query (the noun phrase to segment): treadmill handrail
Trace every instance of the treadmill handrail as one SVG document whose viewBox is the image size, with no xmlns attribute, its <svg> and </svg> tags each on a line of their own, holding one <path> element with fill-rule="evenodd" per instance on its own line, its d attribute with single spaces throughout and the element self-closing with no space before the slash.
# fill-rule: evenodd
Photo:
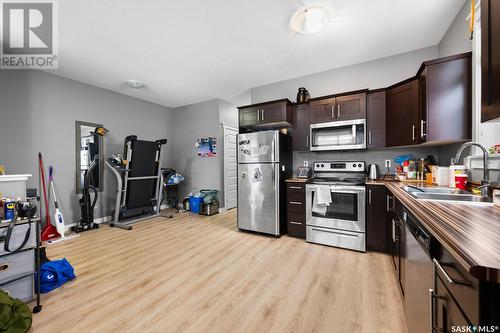
<svg viewBox="0 0 500 333">
<path fill-rule="evenodd" d="M 143 180 L 154 179 L 158 179 L 158 176 L 138 176 L 136 177 L 129 177 L 128 179 L 129 181 L 136 180 Z"/>
</svg>

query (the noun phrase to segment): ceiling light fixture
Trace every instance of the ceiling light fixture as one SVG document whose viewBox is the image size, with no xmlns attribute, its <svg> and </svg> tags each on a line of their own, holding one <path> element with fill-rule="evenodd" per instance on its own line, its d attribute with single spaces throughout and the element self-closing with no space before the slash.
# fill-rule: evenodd
<svg viewBox="0 0 500 333">
<path fill-rule="evenodd" d="M 145 85 L 143 82 L 136 80 L 129 80 L 125 83 L 130 87 L 134 89 L 140 89 L 146 86 Z"/>
<path fill-rule="evenodd" d="M 292 15 L 290 22 L 290 26 L 292 30 L 298 33 L 309 35 L 317 33 L 324 29 L 329 21 L 329 15 L 326 9 L 319 7 L 309 7 L 301 9 Z"/>
</svg>

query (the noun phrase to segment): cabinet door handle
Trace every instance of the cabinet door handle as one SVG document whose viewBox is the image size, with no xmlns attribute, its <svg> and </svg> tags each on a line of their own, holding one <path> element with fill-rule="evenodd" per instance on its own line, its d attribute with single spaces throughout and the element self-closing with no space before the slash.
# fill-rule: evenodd
<svg viewBox="0 0 500 333">
<path fill-rule="evenodd" d="M 290 224 L 298 225 L 302 225 L 302 223 L 301 222 L 289 221 Z"/>
<path fill-rule="evenodd" d="M 262 121 L 266 120 L 265 119 L 264 117 L 265 113 L 265 110 L 263 109 L 261 110 L 262 114 Z"/>
<path fill-rule="evenodd" d="M 341 106 L 339 103 L 337 106 L 337 116 L 339 120 L 340 118 Z"/>
<path fill-rule="evenodd" d="M 371 206 L 372 202 L 372 190 L 370 190 L 372 189 L 368 190 L 369 199 L 369 203 Z"/>
<path fill-rule="evenodd" d="M 372 143 L 372 133 L 370 130 L 368 133 L 369 144 L 371 145 Z"/>
<path fill-rule="evenodd" d="M 257 122 L 260 122 L 260 110 L 258 110 L 257 113 Z"/>
<path fill-rule="evenodd" d="M 394 219 L 392 219 L 392 238 L 393 242 L 396 242 L 396 238 L 395 233 L 396 224 Z"/>
<path fill-rule="evenodd" d="M 332 105 L 331 108 L 331 118 L 334 119 L 335 117 L 334 105 Z"/>
<path fill-rule="evenodd" d="M 302 202 L 292 201 L 291 201 L 288 203 L 295 205 L 302 205 Z"/>
<path fill-rule="evenodd" d="M 306 138 L 306 146 L 308 149 L 309 145 L 309 135 L 307 135 Z"/>
<path fill-rule="evenodd" d="M 435 258 L 433 258 L 433 262 L 435 267 L 439 270 L 444 277 L 450 286 L 451 285 L 455 284 L 455 282 L 447 273 Z"/>
<path fill-rule="evenodd" d="M 433 289 L 429 289 L 428 291 L 429 295 L 429 310 L 430 308 L 429 315 L 429 322 L 430 332 L 435 332 L 434 320 L 435 316 L 434 314 L 435 310 L 434 303 L 434 291 Z"/>
<path fill-rule="evenodd" d="M 421 134 L 421 138 L 424 139 L 426 135 L 425 131 L 424 130 L 424 126 L 425 128 L 426 121 L 422 120 L 421 121 L 421 131 L 420 129 Z"/>
<path fill-rule="evenodd" d="M 390 210 L 390 205 L 389 200 L 390 202 L 390 196 L 388 195 L 386 195 L 386 211 L 389 212 Z"/>
<path fill-rule="evenodd" d="M 415 129 L 416 129 L 415 125 L 412 125 L 412 141 L 415 141 Z"/>
<path fill-rule="evenodd" d="M 429 314 L 429 318 L 430 332 L 439 332 L 439 331 L 435 325 L 435 308 L 436 310 L 435 301 L 437 299 L 442 299 L 446 300 L 446 297 L 437 295 L 435 292 L 435 289 L 428 289 L 429 301 L 429 310 L 430 308 Z"/>
<path fill-rule="evenodd" d="M 289 186 L 290 189 L 297 189 L 301 190 L 303 188 L 299 186 Z"/>
<path fill-rule="evenodd" d="M 467 281 L 463 280 L 455 280 L 451 278 L 438 261 L 434 258 L 432 259 L 433 263 L 437 270 L 439 270 L 446 280 L 446 282 L 450 285 L 458 284 L 465 285 L 469 285 L 471 284 Z"/>
</svg>

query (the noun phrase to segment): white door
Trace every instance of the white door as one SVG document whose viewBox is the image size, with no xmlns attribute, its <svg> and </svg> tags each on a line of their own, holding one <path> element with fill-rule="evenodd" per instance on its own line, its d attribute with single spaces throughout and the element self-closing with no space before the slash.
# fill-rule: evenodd
<svg viewBox="0 0 500 333">
<path fill-rule="evenodd" d="M 237 205 L 237 185 L 238 181 L 237 174 L 237 139 L 238 129 L 224 125 L 223 129 L 224 131 L 224 190 L 225 208 L 228 209 L 235 208 Z"/>
</svg>

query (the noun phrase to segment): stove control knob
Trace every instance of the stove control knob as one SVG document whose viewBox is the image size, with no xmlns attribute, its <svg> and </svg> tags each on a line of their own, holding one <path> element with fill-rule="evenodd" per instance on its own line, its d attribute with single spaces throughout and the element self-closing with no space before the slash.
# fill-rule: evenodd
<svg viewBox="0 0 500 333">
<path fill-rule="evenodd" d="M 355 162 L 353 165 L 354 169 L 356 166 Z"/>
<path fill-rule="evenodd" d="M 361 168 L 362 166 L 362 164 L 358 164 L 358 167 Z"/>
<path fill-rule="evenodd" d="M 321 167 L 324 168 L 324 164 L 321 164 Z"/>
<path fill-rule="evenodd" d="M 316 167 L 319 168 L 321 166 L 318 164 L 316 164 Z"/>
</svg>

